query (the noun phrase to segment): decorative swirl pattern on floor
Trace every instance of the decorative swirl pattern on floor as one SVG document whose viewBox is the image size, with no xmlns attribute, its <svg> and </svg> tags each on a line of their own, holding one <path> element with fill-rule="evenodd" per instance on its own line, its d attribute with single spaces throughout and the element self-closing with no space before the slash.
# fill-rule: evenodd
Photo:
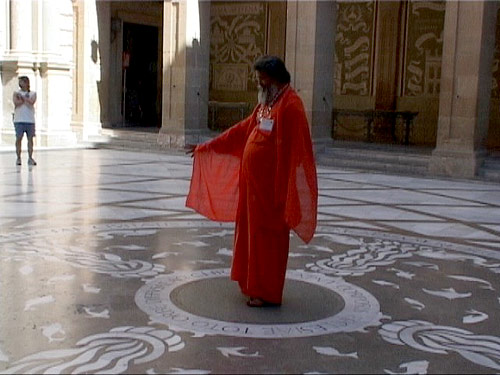
<svg viewBox="0 0 500 375">
<path fill-rule="evenodd" d="M 418 244 L 418 238 L 413 238 L 414 242 L 406 242 L 399 240 L 392 240 L 385 238 L 376 238 L 377 234 L 371 231 L 352 230 L 352 233 L 364 236 L 376 236 L 368 241 L 355 235 L 318 234 L 322 237 L 326 237 L 332 246 L 347 245 L 354 245 L 355 249 L 350 249 L 342 254 L 336 255 L 307 264 L 306 268 L 312 271 L 338 276 L 361 276 L 387 266 L 392 265 L 401 259 L 417 256 L 425 258 L 455 261 L 472 261 L 475 265 L 483 267 L 494 273 L 500 273 L 500 262 L 492 262 L 480 256 L 463 254 L 456 254 L 428 244 Z M 471 248 L 462 247 L 466 250 L 474 252 Z M 411 237 L 401 236 L 405 239 L 412 239 Z M 384 237 L 390 237 L 386 233 Z M 314 244 L 309 247 L 314 248 Z"/>
<path fill-rule="evenodd" d="M 358 248 L 348 251 L 344 254 L 332 256 L 331 258 L 320 260 L 313 264 L 308 264 L 306 267 L 312 271 L 339 276 L 362 276 L 369 272 L 375 271 L 378 267 L 382 267 L 394 264 L 399 259 L 411 257 L 418 247 L 411 244 L 402 244 L 396 241 L 392 241 L 378 239 L 369 243 L 364 243 Z"/>
<path fill-rule="evenodd" d="M 104 334 L 94 334 L 80 340 L 71 348 L 71 325 L 61 320 L 40 323 L 42 335 L 59 348 L 31 354 L 19 359 L 0 341 L 0 360 L 6 364 L 2 373 L 56 373 L 157 371 L 160 367 L 147 369 L 139 366 L 149 363 L 165 363 L 171 360 L 165 353 L 182 349 L 199 350 L 205 341 L 216 342 L 224 361 L 232 358 L 269 360 L 275 356 L 260 343 L 248 342 L 229 347 L 227 340 L 245 340 L 266 338 L 285 341 L 293 336 L 302 340 L 317 337 L 322 343 L 306 343 L 300 349 L 313 351 L 326 368 L 331 368 L 331 360 L 356 362 L 362 367 L 341 367 L 344 372 L 354 368 L 362 372 L 364 360 L 375 353 L 358 343 L 380 337 L 386 342 L 408 347 L 414 354 L 403 362 L 391 362 L 389 355 L 378 370 L 393 373 L 434 371 L 436 364 L 429 358 L 422 358 L 422 353 L 457 353 L 473 366 L 499 370 L 500 338 L 493 332 L 487 336 L 478 333 L 485 324 L 492 324 L 500 288 L 497 277 L 500 263 L 499 255 L 480 248 L 383 232 L 322 225 L 311 243 L 305 246 L 292 234 L 288 283 L 295 282 L 297 291 L 319 288 L 346 304 L 330 316 L 314 320 L 300 320 L 282 325 L 209 318 L 182 309 L 189 304 L 196 304 L 196 299 L 177 305 L 164 294 L 195 282 L 229 277 L 233 231 L 230 225 L 210 224 L 204 221 L 172 221 L 165 222 L 111 223 L 79 228 L 53 228 L 49 231 L 34 230 L 24 236 L 14 233 L 0 238 L 4 249 L 0 254 L 0 261 L 24 279 L 36 275 L 37 267 L 55 264 L 65 272 L 56 272 L 40 284 L 40 294 L 24 299 L 24 314 L 40 317 L 61 303 L 57 288 L 76 281 L 81 273 L 86 275 L 82 289 L 85 294 L 76 298 L 75 318 L 84 325 L 97 321 L 118 321 L 121 327 Z M 126 326 L 130 310 L 156 325 L 163 325 L 165 329 Z M 195 361 L 196 370 L 206 373 L 216 368 Z M 341 316 L 340 311 L 359 313 L 359 321 Z M 190 372 L 174 360 L 171 372 Z M 116 296 L 116 290 L 123 291 L 118 302 L 110 303 L 107 296 Z M 438 315 L 449 324 L 440 326 L 430 323 Z M 292 342 L 279 344 L 281 348 L 295 347 Z M 309 308 L 298 303 L 296 312 Z M 0 286 L 12 282 L 12 278 L 5 278 Z M 450 306 L 443 315 L 443 301 Z M 342 335 L 348 335 L 348 339 L 339 345 Z M 211 309 L 225 308 L 223 302 Z M 203 355 L 211 355 L 208 346 Z M 417 318 L 404 320 L 403 315 Z M 134 305 L 135 293 L 139 306 Z"/>
<path fill-rule="evenodd" d="M 165 266 L 137 259 L 123 260 L 121 256 L 110 253 L 92 253 L 85 250 L 84 246 L 62 246 L 56 241 L 51 242 L 50 238 L 47 242 L 40 244 L 29 241 L 18 243 L 16 247 L 7 247 L 4 253 L 0 256 L 6 260 L 14 260 L 21 261 L 31 258 L 35 256 L 45 260 L 50 259 L 57 262 L 64 262 L 76 268 L 88 269 L 100 274 L 104 274 L 118 278 L 145 278 L 155 276 L 165 271 Z M 107 233 L 100 238 L 109 239 L 113 239 Z M 128 237 L 126 230 L 121 235 Z M 155 232 L 148 231 L 147 234 Z"/>
<path fill-rule="evenodd" d="M 128 370 L 130 364 L 141 364 L 154 361 L 163 355 L 167 351 L 171 352 L 181 350 L 184 346 L 182 339 L 171 331 L 165 330 L 159 330 L 149 327 L 117 327 L 106 333 L 92 335 L 78 341 L 75 348 L 63 350 L 46 351 L 31 355 L 13 363 L 6 371 L 0 372 L 0 374 L 14 374 L 18 373 L 31 374 L 69 374 L 92 373 L 110 373 L 119 374 Z"/>
<path fill-rule="evenodd" d="M 424 321 L 411 320 L 409 321 L 396 321 L 383 325 L 379 331 L 382 338 L 388 342 L 398 345 L 406 345 L 418 350 L 432 353 L 445 354 L 449 352 L 456 352 L 466 359 L 479 365 L 491 368 L 496 370 L 500 370 L 500 337 L 485 335 L 478 335 L 466 330 L 448 326 L 443 326 Z"/>
</svg>

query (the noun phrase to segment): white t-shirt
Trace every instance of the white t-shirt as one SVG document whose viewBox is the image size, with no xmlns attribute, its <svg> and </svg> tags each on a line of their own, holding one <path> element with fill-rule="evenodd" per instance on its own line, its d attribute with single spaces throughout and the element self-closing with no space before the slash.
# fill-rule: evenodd
<svg viewBox="0 0 500 375">
<path fill-rule="evenodd" d="M 15 108 L 14 115 L 14 122 L 20 122 L 35 123 L 35 113 L 34 106 L 26 102 L 21 105 Z M 32 91 L 28 92 L 20 90 L 15 93 L 24 97 L 28 96 L 32 100 L 36 100 L 36 92 Z"/>
</svg>

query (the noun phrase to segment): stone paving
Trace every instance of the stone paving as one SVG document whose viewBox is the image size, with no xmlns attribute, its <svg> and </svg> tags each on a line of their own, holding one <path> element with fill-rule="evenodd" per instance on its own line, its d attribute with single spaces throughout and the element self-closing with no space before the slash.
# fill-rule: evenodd
<svg viewBox="0 0 500 375">
<path fill-rule="evenodd" d="M 416 178 L 319 167 L 319 225 L 313 241 L 307 246 L 292 234 L 283 306 L 277 308 L 249 309 L 235 284 L 227 278 L 232 256 L 233 225 L 212 222 L 184 207 L 191 170 L 191 159 L 180 153 L 162 154 L 109 150 L 36 151 L 37 166 L 16 166 L 14 153 L 0 153 L 0 373 L 145 373 L 149 374 L 270 373 L 320 374 L 325 373 L 491 373 L 500 371 L 500 328 L 498 324 L 500 295 L 500 185 L 482 182 Z"/>
</svg>

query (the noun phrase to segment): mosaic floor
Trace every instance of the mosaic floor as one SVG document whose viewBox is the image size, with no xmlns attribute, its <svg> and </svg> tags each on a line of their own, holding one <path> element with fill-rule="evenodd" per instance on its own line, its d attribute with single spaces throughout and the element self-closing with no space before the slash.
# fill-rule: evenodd
<svg viewBox="0 0 500 375">
<path fill-rule="evenodd" d="M 181 154 L 160 154 L 107 150 L 37 151 L 38 167 L 16 166 L 14 153 L 0 153 L 0 373 L 144 373 L 148 374 L 271 373 L 321 374 L 326 373 L 385 373 L 389 374 L 430 373 L 498 373 L 500 369 L 500 184 L 403 177 L 319 167 L 320 202 L 319 225 L 315 237 L 308 246 L 292 235 L 283 306 L 259 309 L 248 308 L 235 283 L 228 280 L 232 249 L 233 225 L 213 223 L 183 207 L 191 170 L 191 159 Z"/>
</svg>

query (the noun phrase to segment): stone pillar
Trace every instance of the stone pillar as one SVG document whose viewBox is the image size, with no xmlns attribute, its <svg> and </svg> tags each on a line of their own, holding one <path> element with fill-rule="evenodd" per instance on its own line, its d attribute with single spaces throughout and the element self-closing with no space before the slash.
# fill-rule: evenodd
<svg viewBox="0 0 500 375">
<path fill-rule="evenodd" d="M 287 18 L 286 51 L 285 63 L 291 75 L 293 85 L 303 100 L 311 128 L 312 135 L 317 148 L 326 142 L 331 142 L 331 136 L 334 82 L 334 52 L 336 13 L 335 3 L 328 1 L 306 1 L 294 0 L 287 2 Z"/>
<path fill-rule="evenodd" d="M 96 1 L 98 28 L 98 33 L 99 37 L 98 46 L 100 77 L 100 81 L 97 83 L 100 107 L 101 111 L 100 118 L 100 127 L 109 125 L 110 121 L 110 76 L 111 54 L 111 6 L 109 1 Z"/>
<path fill-rule="evenodd" d="M 447 1 L 445 20 L 439 112 L 436 147 L 433 152 L 429 168 L 430 174 L 469 178 L 475 176 L 484 156 L 484 144 L 488 127 L 490 108 L 492 65 L 494 47 L 497 3 L 492 1 Z"/>
<path fill-rule="evenodd" d="M 2 1 L 0 4 L 0 65 L 6 56 L 9 44 L 10 37 L 9 26 L 9 15 L 10 13 L 8 1 Z M 0 69 L 0 114 L 1 112 L 0 121 L 0 145 L 3 145 L 2 128 L 11 127 L 11 107 L 8 103 L 10 97 L 9 92 L 5 91 L 4 87 L 7 83 L 4 79 L 4 74 Z"/>
<path fill-rule="evenodd" d="M 60 23 L 62 20 L 59 11 L 59 7 L 61 3 L 65 3 L 65 0 L 56 2 L 49 0 L 42 0 L 42 12 L 43 28 L 42 43 L 43 52 L 48 55 L 48 54 L 57 55 L 60 51 L 60 39 L 59 35 L 61 26 Z"/>
<path fill-rule="evenodd" d="M 12 92 L 17 89 L 17 77 L 24 74 L 30 78 L 32 90 L 37 91 L 37 103 L 35 104 L 37 132 L 36 141 L 36 146 L 68 146 L 76 143 L 76 138 L 71 129 L 70 123 L 71 117 L 73 38 L 72 5 L 71 0 L 42 0 L 38 1 L 26 0 L 11 0 L 8 4 L 7 13 L 11 15 L 8 23 L 10 27 L 10 44 L 0 58 L 2 67 L 2 84 L 5 94 L 2 100 L 3 123 L 8 125 L 2 131 L 2 141 L 9 139 L 9 143 L 14 141 L 14 133 L 12 124 L 12 113 L 14 109 L 12 101 Z"/>
<path fill-rule="evenodd" d="M 163 73 L 162 124 L 158 138 L 158 143 L 166 147 L 182 147 L 187 143 L 197 143 L 202 135 L 208 131 L 208 92 L 210 32 L 210 2 L 194 0 L 187 0 L 178 2 L 164 1 Z"/>
<path fill-rule="evenodd" d="M 97 8 L 97 0 L 79 0 L 79 11 L 81 12 L 80 19 L 83 25 L 78 29 L 82 31 L 81 39 L 82 37 L 81 51 L 79 51 L 81 78 L 82 86 L 78 88 L 81 99 L 82 139 L 87 140 L 91 137 L 100 134 L 102 128 L 101 123 L 101 105 L 99 95 L 99 87 L 101 83 L 101 60 L 99 50 L 100 37 L 99 30 Z"/>
<path fill-rule="evenodd" d="M 71 130 L 72 81 L 72 57 L 73 29 L 72 6 L 71 1 L 65 0 L 60 1 L 44 0 L 38 3 L 41 14 L 41 35 L 38 35 L 39 40 L 38 44 L 41 48 L 41 54 L 37 57 L 41 83 L 41 87 L 38 91 L 37 108 L 37 144 L 45 146 L 68 146 L 76 144 L 76 136 Z"/>
<path fill-rule="evenodd" d="M 31 54 L 33 47 L 32 10 L 33 0 L 10 0 L 10 11 L 11 17 L 10 21 L 11 53 L 16 55 L 25 54 Z"/>
<path fill-rule="evenodd" d="M 12 123 L 12 117 L 14 110 L 12 99 L 13 92 L 19 89 L 17 76 L 25 75 L 30 78 L 32 89 L 38 91 L 38 87 L 35 73 L 35 59 L 32 54 L 33 48 L 33 29 L 34 19 L 33 2 L 30 0 L 11 0 L 2 2 L 0 14 L 0 28 L 3 28 L 3 37 L 2 39 L 3 47 L 0 51 L 1 78 L 2 92 L 0 97 L 2 102 L 1 106 L 2 112 L 0 130 L 1 143 L 10 145 L 14 144 L 15 138 L 14 129 Z"/>
<path fill-rule="evenodd" d="M 9 23 L 10 5 L 8 1 L 1 1 L 0 4 L 0 57 L 6 54 L 9 44 L 10 36 L 9 27 Z"/>
</svg>

